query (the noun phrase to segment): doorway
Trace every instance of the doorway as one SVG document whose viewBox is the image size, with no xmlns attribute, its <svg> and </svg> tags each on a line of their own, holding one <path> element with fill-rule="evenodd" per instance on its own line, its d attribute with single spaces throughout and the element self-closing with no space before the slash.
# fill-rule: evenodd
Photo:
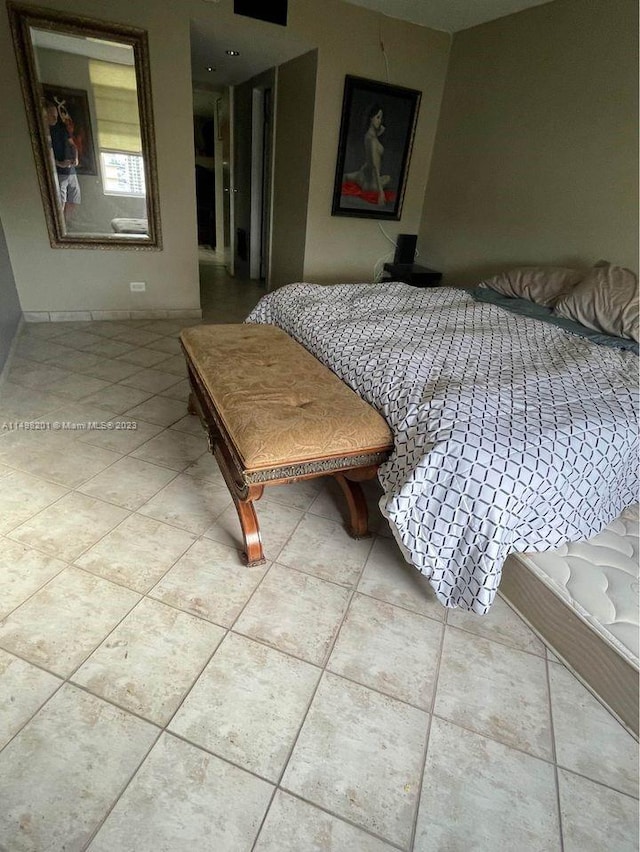
<svg viewBox="0 0 640 852">
<path fill-rule="evenodd" d="M 273 129 L 273 89 L 268 86 L 254 88 L 252 108 L 251 222 L 249 238 L 249 260 L 250 264 L 249 277 L 253 280 L 260 280 L 267 289 L 269 274 L 271 193 L 272 179 Z"/>
<path fill-rule="evenodd" d="M 225 271 L 233 276 L 239 292 L 247 285 L 270 289 L 288 280 L 299 280 L 304 252 L 309 166 L 315 94 L 315 60 L 312 80 L 306 72 L 301 75 L 302 92 L 296 89 L 296 80 L 300 75 L 296 60 L 315 48 L 284 28 L 268 25 L 269 39 L 256 39 L 254 30 L 243 17 L 203 14 L 191 23 L 192 86 L 215 94 L 215 192 L 216 255 L 224 257 Z M 302 190 L 292 194 L 286 180 L 292 167 Z M 280 75 L 285 81 L 285 97 L 280 98 Z M 283 116 L 286 133 L 280 130 Z M 301 168 L 297 160 L 306 159 Z M 303 120 L 298 120 L 302 108 Z"/>
<path fill-rule="evenodd" d="M 276 68 L 271 68 L 233 87 L 233 110 L 230 118 L 232 141 L 231 191 L 232 225 L 231 241 L 235 275 L 240 279 L 262 282 L 268 290 L 270 270 L 271 201 L 274 122 L 274 94 L 276 87 Z"/>
<path fill-rule="evenodd" d="M 198 252 L 200 262 L 211 263 L 223 263 L 225 255 L 224 248 L 228 241 L 224 230 L 228 231 L 228 203 L 226 214 L 223 206 L 218 204 L 218 196 L 224 181 L 224 165 L 225 153 L 228 162 L 228 143 L 225 152 L 223 127 L 218 117 L 225 112 L 220 102 L 224 100 L 224 93 L 193 87 L 193 114 L 197 232 Z"/>
</svg>

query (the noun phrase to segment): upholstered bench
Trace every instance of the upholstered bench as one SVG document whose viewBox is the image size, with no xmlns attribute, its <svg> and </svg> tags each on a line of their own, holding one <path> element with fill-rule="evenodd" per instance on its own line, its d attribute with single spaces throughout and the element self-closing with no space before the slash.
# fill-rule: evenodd
<svg viewBox="0 0 640 852">
<path fill-rule="evenodd" d="M 248 565 L 264 563 L 263 549 L 254 502 L 262 496 L 264 487 L 327 475 L 333 476 L 340 485 L 348 503 L 350 520 L 347 530 L 357 538 L 368 533 L 367 507 L 359 482 L 374 477 L 380 463 L 388 457 L 393 445 L 393 437 L 383 417 L 297 342 L 275 326 L 246 324 L 199 326 L 183 330 L 179 338 L 186 358 L 191 389 L 189 412 L 200 417 L 213 452 L 233 498 L 240 519 Z"/>
</svg>

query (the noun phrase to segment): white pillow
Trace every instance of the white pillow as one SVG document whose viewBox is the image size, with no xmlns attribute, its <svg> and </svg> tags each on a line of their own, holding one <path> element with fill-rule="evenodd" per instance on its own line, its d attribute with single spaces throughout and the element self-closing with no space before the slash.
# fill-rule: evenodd
<svg viewBox="0 0 640 852">
<path fill-rule="evenodd" d="M 608 264 L 603 265 L 601 260 L 598 265 L 590 270 L 584 280 L 558 301 L 554 307 L 554 314 L 574 320 L 589 328 L 617 336 L 638 341 L 640 332 L 640 303 L 638 291 L 638 280 L 636 274 L 629 269 Z"/>
<path fill-rule="evenodd" d="M 492 289 L 506 296 L 518 298 L 524 298 L 537 304 L 548 307 L 553 306 L 558 299 L 569 293 L 585 277 L 586 271 L 567 268 L 549 267 L 521 267 L 497 275 L 481 282 L 480 286 Z"/>
</svg>

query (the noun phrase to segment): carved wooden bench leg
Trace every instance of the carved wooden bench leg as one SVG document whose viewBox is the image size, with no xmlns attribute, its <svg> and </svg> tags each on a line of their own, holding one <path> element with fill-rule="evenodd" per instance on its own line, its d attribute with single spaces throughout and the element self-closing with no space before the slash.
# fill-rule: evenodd
<svg viewBox="0 0 640 852">
<path fill-rule="evenodd" d="M 244 551 L 247 565 L 251 567 L 264 564 L 266 561 L 264 555 L 262 542 L 257 515 L 252 500 L 242 501 L 234 496 L 234 501 L 240 522 L 244 539 Z"/>
<path fill-rule="evenodd" d="M 234 470 L 229 451 L 225 444 L 224 440 L 217 440 L 215 429 L 210 427 L 208 434 L 209 448 L 216 460 L 229 489 L 238 515 L 244 540 L 244 554 L 247 565 L 251 567 L 264 564 L 266 560 L 264 554 L 258 519 L 255 509 L 254 502 L 260 499 L 264 490 L 262 485 L 247 485 L 238 480 L 234 475 Z"/>
<path fill-rule="evenodd" d="M 337 473 L 333 476 L 339 484 L 346 499 L 349 511 L 349 522 L 347 529 L 351 537 L 356 538 L 361 538 L 369 535 L 368 524 L 368 510 L 365 498 L 361 487 L 358 482 L 348 478 L 342 473 Z"/>
</svg>

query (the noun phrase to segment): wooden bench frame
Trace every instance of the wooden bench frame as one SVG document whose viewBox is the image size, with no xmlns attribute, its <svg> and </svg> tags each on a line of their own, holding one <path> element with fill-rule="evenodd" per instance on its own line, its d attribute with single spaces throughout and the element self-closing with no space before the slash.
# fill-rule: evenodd
<svg viewBox="0 0 640 852">
<path fill-rule="evenodd" d="M 240 522 L 244 539 L 244 553 L 248 566 L 264 564 L 265 560 L 261 535 L 254 502 L 260 499 L 266 486 L 284 484 L 329 475 L 337 481 L 347 501 L 349 516 L 347 530 L 353 538 L 368 537 L 368 507 L 359 482 L 375 478 L 379 466 L 390 454 L 391 448 L 377 448 L 367 449 L 355 455 L 329 457 L 307 461 L 294 459 L 291 464 L 248 472 L 244 470 L 240 455 L 226 429 L 222 418 L 183 346 L 191 389 L 187 411 L 193 415 L 198 415 L 207 435 L 209 448 L 216 459 L 234 502 Z"/>
</svg>

